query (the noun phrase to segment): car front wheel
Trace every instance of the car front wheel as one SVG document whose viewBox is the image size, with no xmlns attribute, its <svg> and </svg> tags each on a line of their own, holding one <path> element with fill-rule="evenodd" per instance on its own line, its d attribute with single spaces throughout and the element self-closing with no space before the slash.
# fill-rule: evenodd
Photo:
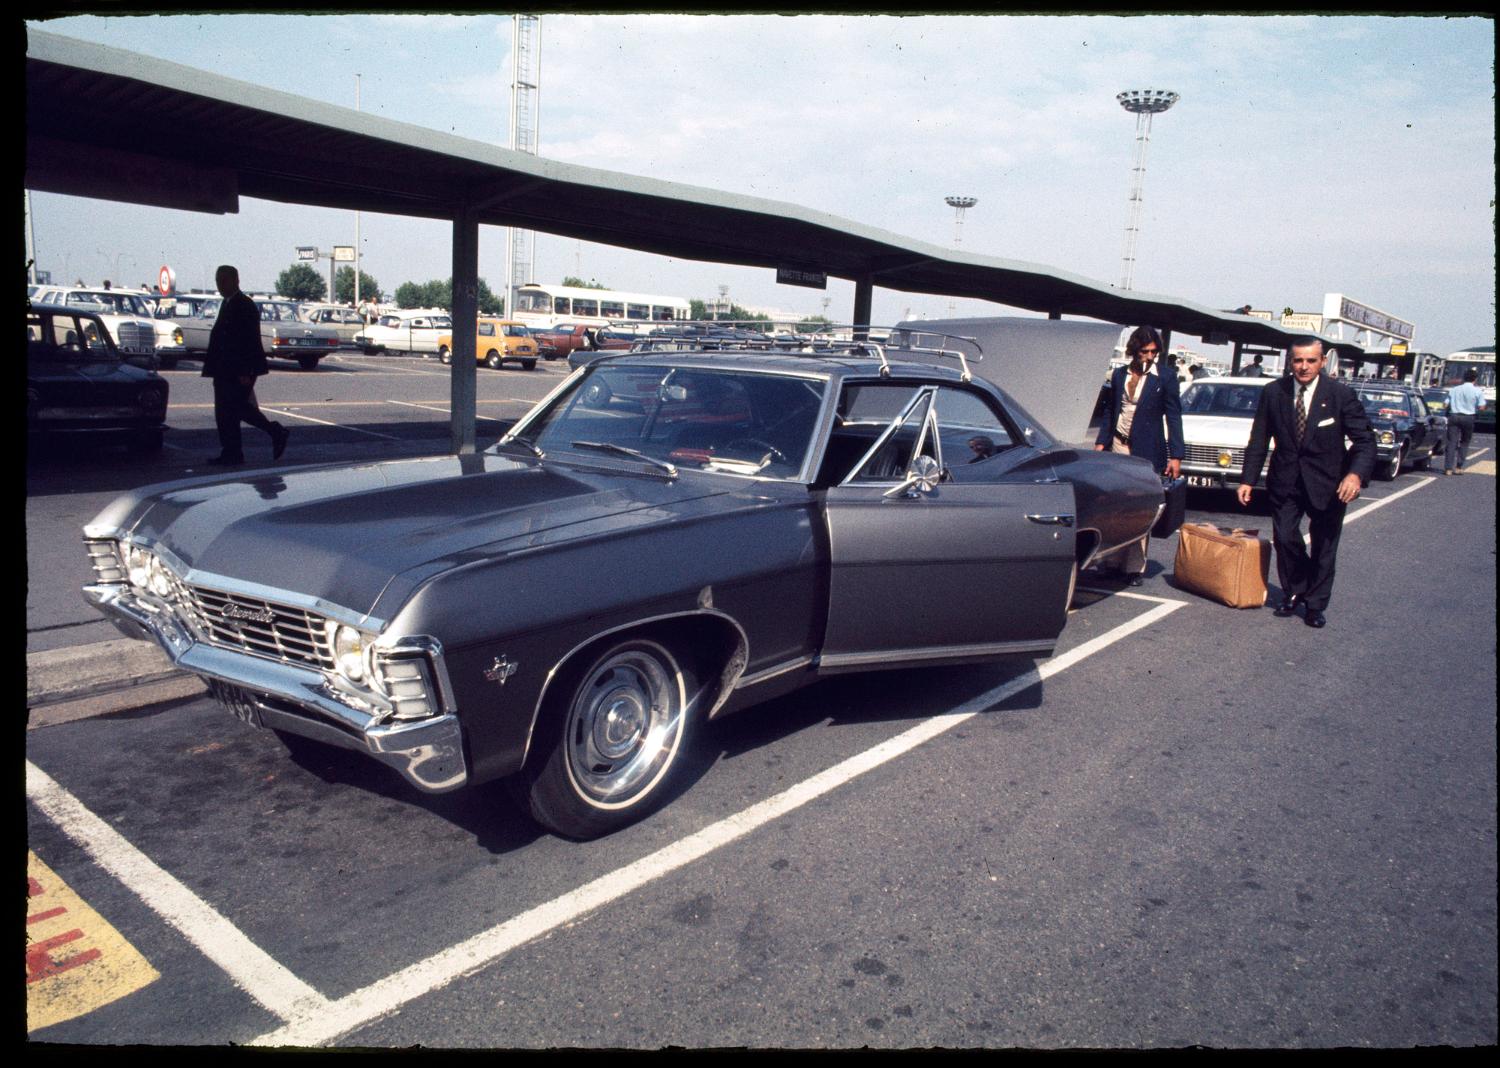
<svg viewBox="0 0 1500 1068">
<path fill-rule="evenodd" d="M 699 691 L 695 678 L 666 646 L 650 639 L 634 638 L 609 647 L 572 678 L 574 684 L 561 690 L 563 705 L 554 707 L 545 728 L 549 744 L 535 772 L 524 781 L 523 800 L 534 819 L 553 832 L 575 839 L 592 839 L 634 822 L 655 807 L 686 749 L 691 715 Z"/>
<path fill-rule="evenodd" d="M 446 365 L 450 365 L 452 361 L 451 352 L 447 347 L 440 347 L 438 351 L 438 356 L 442 364 Z"/>
<path fill-rule="evenodd" d="M 1406 449 L 1405 442 L 1398 449 L 1388 465 L 1379 473 L 1382 479 L 1388 481 L 1394 480 L 1400 473 Z"/>
</svg>

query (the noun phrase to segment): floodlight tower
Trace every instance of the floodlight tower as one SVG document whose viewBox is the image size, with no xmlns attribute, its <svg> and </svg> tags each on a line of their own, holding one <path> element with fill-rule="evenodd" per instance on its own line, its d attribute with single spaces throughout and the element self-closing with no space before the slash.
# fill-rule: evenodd
<svg viewBox="0 0 1500 1068">
<path fill-rule="evenodd" d="M 956 251 L 961 247 L 961 237 L 963 221 L 966 210 L 977 204 L 977 198 L 970 196 L 949 196 L 944 198 L 946 204 L 955 209 L 955 228 L 954 245 Z M 948 311 L 951 318 L 955 310 L 955 303 L 950 296 Z"/>
<path fill-rule="evenodd" d="M 1132 178 L 1121 287 L 1126 290 L 1132 289 L 1136 250 L 1139 233 L 1147 150 L 1153 116 L 1167 110 L 1179 100 L 1179 93 L 1164 90 L 1147 89 L 1125 91 L 1117 94 L 1117 100 L 1124 109 L 1136 115 L 1136 152 Z"/>
<path fill-rule="evenodd" d="M 539 120 L 541 16 L 532 14 L 517 14 L 513 16 L 511 102 L 509 131 L 511 149 L 533 155 L 538 154 Z M 513 316 L 516 309 L 516 294 L 519 286 L 534 280 L 530 277 L 534 261 L 535 232 L 507 228 L 507 271 L 505 297 L 505 315 Z"/>
</svg>

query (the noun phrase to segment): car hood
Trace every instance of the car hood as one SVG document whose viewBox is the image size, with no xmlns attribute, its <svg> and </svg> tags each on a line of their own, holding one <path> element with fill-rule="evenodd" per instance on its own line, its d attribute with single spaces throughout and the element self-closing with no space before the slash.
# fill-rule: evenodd
<svg viewBox="0 0 1500 1068">
<path fill-rule="evenodd" d="M 1247 446 L 1254 418 L 1250 416 L 1220 416 L 1183 414 L 1182 419 L 1184 440 L 1189 443 L 1219 447 L 1243 448 Z"/>
<path fill-rule="evenodd" d="M 270 588 L 287 590 L 369 616 L 388 619 L 425 578 L 484 556 L 504 555 L 575 537 L 596 536 L 669 519 L 685 502 L 726 492 L 721 481 L 699 478 L 670 481 L 651 475 L 605 472 L 484 455 L 263 471 L 236 478 L 204 479 L 152 487 L 116 501 L 90 527 L 119 529 L 166 549 L 190 570 L 188 581 L 211 586 L 218 577 Z"/>
</svg>

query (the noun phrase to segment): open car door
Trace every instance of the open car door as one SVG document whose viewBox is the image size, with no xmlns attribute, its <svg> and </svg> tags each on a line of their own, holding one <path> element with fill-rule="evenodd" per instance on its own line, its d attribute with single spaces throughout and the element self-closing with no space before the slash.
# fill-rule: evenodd
<svg viewBox="0 0 1500 1068">
<path fill-rule="evenodd" d="M 950 481 L 943 469 L 935 406 L 937 386 L 920 386 L 843 482 L 827 489 L 825 505 L 831 555 L 829 613 L 819 670 L 862 669 L 898 664 L 963 662 L 1013 654 L 1049 654 L 1064 625 L 1074 577 L 1074 503 L 1072 486 L 1050 479 L 1038 480 L 1035 470 L 997 475 L 993 481 Z"/>
</svg>

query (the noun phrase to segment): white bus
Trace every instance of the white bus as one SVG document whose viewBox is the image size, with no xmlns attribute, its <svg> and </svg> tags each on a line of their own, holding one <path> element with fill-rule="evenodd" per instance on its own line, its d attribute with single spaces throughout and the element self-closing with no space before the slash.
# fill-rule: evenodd
<svg viewBox="0 0 1500 1068">
<path fill-rule="evenodd" d="M 639 325 L 649 328 L 653 323 L 688 320 L 692 314 L 689 301 L 676 297 L 557 285 L 530 283 L 518 288 L 513 318 L 533 328 L 551 328 L 560 323 L 581 323 L 592 326 Z"/>
</svg>

